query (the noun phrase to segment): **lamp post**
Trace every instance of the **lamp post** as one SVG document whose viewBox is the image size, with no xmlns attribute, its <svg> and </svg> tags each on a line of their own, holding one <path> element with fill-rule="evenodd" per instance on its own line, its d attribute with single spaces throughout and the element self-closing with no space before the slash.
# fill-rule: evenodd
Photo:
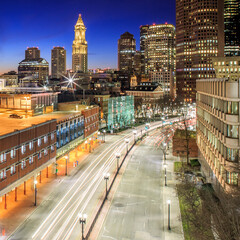
<svg viewBox="0 0 240 240">
<path fill-rule="evenodd" d="M 134 137 L 134 141 L 136 144 L 136 140 L 137 130 L 133 130 Z"/>
<path fill-rule="evenodd" d="M 170 221 L 170 208 L 171 200 L 169 200 L 167 201 L 168 207 L 168 230 L 171 230 Z"/>
<path fill-rule="evenodd" d="M 125 139 L 126 147 L 126 153 L 128 153 L 128 147 L 129 139 L 127 138 Z"/>
<path fill-rule="evenodd" d="M 109 180 L 110 174 L 109 173 L 105 173 L 104 175 L 104 179 L 106 182 L 106 192 L 105 199 L 107 199 L 108 190 L 107 189 L 107 181 Z"/>
<path fill-rule="evenodd" d="M 34 180 L 34 184 L 35 194 L 35 201 L 34 206 L 37 206 L 37 182 L 38 184 L 37 180 Z"/>
<path fill-rule="evenodd" d="M 84 224 L 86 224 L 87 215 L 85 214 L 81 215 L 83 214 L 79 214 L 79 221 L 82 226 L 82 240 L 86 239 L 84 237 Z"/>
<path fill-rule="evenodd" d="M 166 168 L 167 170 L 167 165 L 165 164 L 163 165 L 165 170 L 164 172 L 165 176 L 165 186 L 167 186 L 167 177 L 166 173 L 167 175 Z"/>
<path fill-rule="evenodd" d="M 117 165 L 117 174 L 119 170 L 119 165 L 120 153 L 116 153 Z"/>
</svg>

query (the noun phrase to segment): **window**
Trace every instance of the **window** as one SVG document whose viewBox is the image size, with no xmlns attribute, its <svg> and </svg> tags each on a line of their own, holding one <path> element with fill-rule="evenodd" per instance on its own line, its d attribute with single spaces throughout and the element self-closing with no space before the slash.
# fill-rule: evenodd
<svg viewBox="0 0 240 240">
<path fill-rule="evenodd" d="M 41 150 L 38 154 L 38 159 L 41 159 L 42 155 Z"/>
<path fill-rule="evenodd" d="M 234 125 L 227 125 L 227 137 L 236 138 L 238 138 L 238 126 Z"/>
<path fill-rule="evenodd" d="M 26 145 L 24 143 L 21 147 L 21 152 L 23 155 L 26 151 Z"/>
<path fill-rule="evenodd" d="M 38 141 L 38 146 L 41 146 L 41 138 L 39 138 Z"/>
<path fill-rule="evenodd" d="M 10 153 L 10 157 L 13 158 L 16 156 L 16 150 L 15 149 L 11 149 Z"/>
<path fill-rule="evenodd" d="M 10 169 L 10 172 L 12 176 L 15 172 L 16 174 L 16 165 L 12 165 Z"/>
<path fill-rule="evenodd" d="M 48 136 L 44 136 L 44 143 L 47 143 L 48 139 Z"/>
<path fill-rule="evenodd" d="M 55 149 L 53 144 L 51 147 L 51 151 L 52 153 Z"/>
<path fill-rule="evenodd" d="M 32 164 L 33 162 L 33 156 L 29 157 L 29 164 Z"/>
<path fill-rule="evenodd" d="M 21 169 L 24 169 L 26 166 L 26 160 L 23 160 L 21 163 Z"/>
<path fill-rule="evenodd" d="M 238 107 L 239 103 L 237 102 L 227 102 L 227 113 L 229 114 L 238 115 L 239 109 L 238 111 Z"/>
<path fill-rule="evenodd" d="M 6 162 L 6 153 L 2 153 L 0 156 L 0 159 L 1 163 Z"/>
<path fill-rule="evenodd" d="M 54 133 L 51 133 L 51 140 L 54 140 Z"/>
<path fill-rule="evenodd" d="M 5 169 L 1 171 L 0 174 L 0 179 L 3 180 L 6 178 L 6 169 Z"/>
<path fill-rule="evenodd" d="M 33 148 L 33 141 L 29 142 L 29 150 L 32 150 Z"/>
<path fill-rule="evenodd" d="M 226 182 L 229 184 L 234 185 L 238 185 L 238 173 L 231 173 L 227 171 L 226 174 Z"/>
<path fill-rule="evenodd" d="M 44 155 L 45 157 L 48 153 L 48 150 L 46 149 L 44 149 Z"/>
<path fill-rule="evenodd" d="M 235 149 L 227 148 L 227 160 L 230 161 L 238 161 L 238 149 Z"/>
</svg>

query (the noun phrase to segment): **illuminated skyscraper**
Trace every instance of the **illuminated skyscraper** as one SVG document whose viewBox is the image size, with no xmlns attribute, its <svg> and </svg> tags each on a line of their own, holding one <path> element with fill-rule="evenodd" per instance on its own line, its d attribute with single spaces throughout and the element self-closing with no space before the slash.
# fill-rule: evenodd
<svg viewBox="0 0 240 240">
<path fill-rule="evenodd" d="M 80 13 L 79 16 L 79 17 L 77 22 L 75 26 L 75 38 L 73 42 L 72 49 L 72 69 L 74 72 L 79 71 L 86 73 L 87 73 L 88 69 L 88 45 L 86 40 L 85 37 L 86 28 L 84 24 Z"/>
<path fill-rule="evenodd" d="M 134 56 L 136 52 L 136 40 L 135 40 L 133 35 L 128 32 L 123 33 L 118 41 L 118 70 L 124 72 L 131 74 L 133 73 L 133 64 Z"/>
<path fill-rule="evenodd" d="M 39 51 L 38 47 L 30 47 L 32 48 L 27 48 L 27 50 L 25 50 L 25 59 L 29 60 L 32 59 L 39 59 L 40 57 L 40 49 Z"/>
<path fill-rule="evenodd" d="M 176 74 L 177 96 L 184 99 L 186 101 L 195 101 L 196 95 L 196 79 L 207 78 L 212 78 L 216 76 L 212 65 L 211 58 L 217 56 L 223 56 L 224 52 L 224 33 L 223 0 L 177 0 L 176 3 Z"/>
<path fill-rule="evenodd" d="M 140 27 L 140 49 L 142 56 L 142 73 L 149 75 L 151 81 L 157 82 L 162 85 L 163 90 L 165 95 L 173 95 L 174 82 L 175 60 L 175 27 L 171 24 L 154 24 L 152 25 L 146 25 Z"/>
<path fill-rule="evenodd" d="M 224 0 L 224 19 L 225 31 L 224 29 L 225 35 L 225 46 L 224 50 L 225 56 L 240 56 L 240 0 Z"/>
<path fill-rule="evenodd" d="M 61 78 L 62 75 L 66 74 L 66 49 L 65 51 L 64 47 L 54 47 L 51 52 L 51 74 L 52 78 Z"/>
</svg>

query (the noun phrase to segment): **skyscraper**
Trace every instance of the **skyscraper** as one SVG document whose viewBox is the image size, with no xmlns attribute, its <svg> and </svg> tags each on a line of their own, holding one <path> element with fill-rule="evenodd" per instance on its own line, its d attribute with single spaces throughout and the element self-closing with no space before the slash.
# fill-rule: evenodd
<svg viewBox="0 0 240 240">
<path fill-rule="evenodd" d="M 135 40 L 133 35 L 128 32 L 123 33 L 118 41 L 118 70 L 124 72 L 131 74 L 133 73 L 133 64 L 134 56 L 136 52 L 136 40 Z"/>
<path fill-rule="evenodd" d="M 45 85 L 48 81 L 49 69 L 49 64 L 45 59 L 40 57 L 40 51 L 38 48 L 32 47 L 34 48 L 27 48 L 27 50 L 25 50 L 25 59 L 20 62 L 18 66 L 18 78 L 21 85 L 25 84 L 25 83 L 30 85 L 28 86 L 32 86 L 32 84 L 37 84 L 41 86 Z"/>
<path fill-rule="evenodd" d="M 142 56 L 142 73 L 149 75 L 150 79 L 155 82 L 161 84 L 165 95 L 173 95 L 174 82 L 175 60 L 175 27 L 171 24 L 157 24 L 141 26 L 140 29 L 140 48 Z"/>
<path fill-rule="evenodd" d="M 51 52 L 51 74 L 52 78 L 59 78 L 66 73 L 66 49 L 65 51 L 64 47 L 54 47 Z"/>
<path fill-rule="evenodd" d="M 25 59 L 29 60 L 34 59 L 39 59 L 40 57 L 40 51 L 38 47 L 30 47 L 32 48 L 27 48 L 27 50 L 25 50 Z"/>
<path fill-rule="evenodd" d="M 224 37 L 223 0 L 178 0 L 176 2 L 176 72 L 177 96 L 184 99 L 186 101 L 195 101 L 196 95 L 196 79 L 207 78 L 212 78 L 216 76 L 212 65 L 211 58 L 215 56 L 223 56 L 224 52 Z"/>
<path fill-rule="evenodd" d="M 224 29 L 225 35 L 225 46 L 224 50 L 225 56 L 240 56 L 240 0 L 224 0 L 224 19 L 225 31 Z"/>
<path fill-rule="evenodd" d="M 80 13 L 79 16 L 79 17 L 77 22 L 75 26 L 75 38 L 73 42 L 72 49 L 72 69 L 74 72 L 79 71 L 86 73 L 87 73 L 88 69 L 88 45 L 86 40 L 85 37 L 86 28 L 84 24 Z"/>
</svg>

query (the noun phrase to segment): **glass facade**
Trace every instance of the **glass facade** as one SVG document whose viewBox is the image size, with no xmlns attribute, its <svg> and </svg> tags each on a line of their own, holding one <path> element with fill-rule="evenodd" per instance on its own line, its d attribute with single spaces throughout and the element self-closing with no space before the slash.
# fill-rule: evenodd
<svg viewBox="0 0 240 240">
<path fill-rule="evenodd" d="M 109 98 L 108 105 L 108 130 L 118 129 L 118 128 L 131 125 L 134 121 L 134 96 L 123 96 L 119 97 Z"/>
<path fill-rule="evenodd" d="M 83 117 L 79 117 L 65 122 L 57 125 L 57 149 L 61 148 L 63 146 L 79 137 L 84 135 L 84 119 Z"/>
</svg>

